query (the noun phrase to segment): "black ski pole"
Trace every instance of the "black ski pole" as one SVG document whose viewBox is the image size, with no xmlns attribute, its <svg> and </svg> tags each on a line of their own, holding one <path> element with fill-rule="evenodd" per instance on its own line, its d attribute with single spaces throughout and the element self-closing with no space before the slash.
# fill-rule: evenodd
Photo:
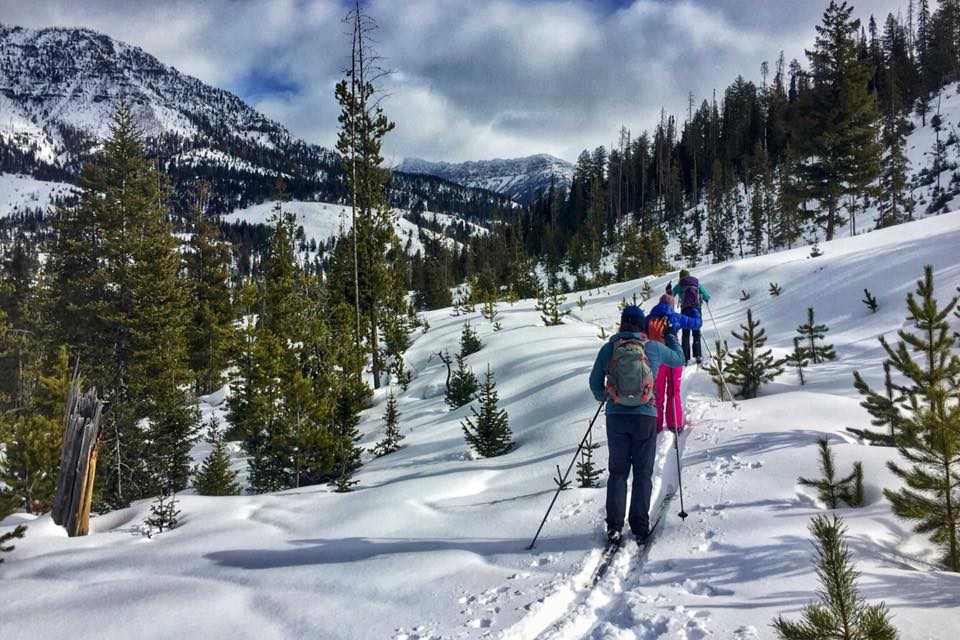
<svg viewBox="0 0 960 640">
<path fill-rule="evenodd" d="M 679 447 L 679 430 L 674 429 L 675 441 L 675 446 L 678 471 L 678 481 L 680 497 L 681 509 L 679 516 L 683 521 L 688 515 L 684 510 L 682 483 L 682 478 Z"/>
<path fill-rule="evenodd" d="M 534 537 L 527 549 L 532 550 L 552 509 L 559 494 L 563 487 L 567 477 L 575 463 L 580 452 L 587 440 L 592 430 L 592 428 L 603 407 L 606 400 L 606 396 L 601 400 L 593 417 L 590 421 L 587 429 L 566 471 L 558 484 L 559 485 Z"/>
</svg>

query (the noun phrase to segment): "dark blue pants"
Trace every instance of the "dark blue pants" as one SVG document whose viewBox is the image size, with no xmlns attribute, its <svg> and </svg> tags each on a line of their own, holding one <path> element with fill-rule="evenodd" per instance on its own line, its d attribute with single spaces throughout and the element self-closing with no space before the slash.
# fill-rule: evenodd
<svg viewBox="0 0 960 640">
<path fill-rule="evenodd" d="M 608 414 L 606 428 L 609 452 L 609 477 L 606 500 L 606 520 L 608 529 L 621 530 L 626 513 L 627 491 L 627 479 L 633 470 L 632 495 L 629 512 L 629 522 L 631 530 L 635 535 L 646 535 L 649 524 L 649 512 L 652 489 L 652 479 L 656 450 L 657 437 L 655 416 L 614 414 Z"/>
<path fill-rule="evenodd" d="M 692 332 L 693 338 L 693 346 L 692 344 L 693 357 L 698 360 L 702 358 L 701 339 L 701 331 L 698 329 L 688 329 L 684 328 L 682 331 L 682 348 L 685 360 L 689 362 L 691 355 L 691 349 L 690 338 Z M 681 313 L 686 316 L 693 317 L 692 309 L 684 309 Z"/>
</svg>

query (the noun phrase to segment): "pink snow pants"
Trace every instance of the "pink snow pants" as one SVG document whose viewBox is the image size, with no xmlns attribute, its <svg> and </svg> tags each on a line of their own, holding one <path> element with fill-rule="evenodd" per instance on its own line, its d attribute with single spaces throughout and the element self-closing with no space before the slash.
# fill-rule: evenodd
<svg viewBox="0 0 960 640">
<path fill-rule="evenodd" d="M 657 417 L 657 433 L 661 432 L 664 427 L 664 415 L 666 419 L 666 425 L 668 429 L 683 429 L 683 419 L 681 395 L 681 380 L 683 368 L 679 367 L 673 368 L 661 365 L 658 370 L 655 382 Z"/>
</svg>

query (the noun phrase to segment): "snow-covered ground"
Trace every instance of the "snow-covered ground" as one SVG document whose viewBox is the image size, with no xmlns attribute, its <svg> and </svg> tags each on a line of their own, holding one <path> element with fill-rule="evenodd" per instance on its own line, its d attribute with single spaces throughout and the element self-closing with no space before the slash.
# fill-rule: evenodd
<svg viewBox="0 0 960 640">
<path fill-rule="evenodd" d="M 39 209 L 47 211 L 55 198 L 63 198 L 72 194 L 75 190 L 74 186 L 66 183 L 42 181 L 26 175 L 0 173 L 0 217 L 5 217 L 28 210 Z"/>
<path fill-rule="evenodd" d="M 473 459 L 458 426 L 469 408 L 449 411 L 442 399 L 446 369 L 435 354 L 442 349 L 455 351 L 464 319 L 440 310 L 426 314 L 431 329 L 418 337 L 405 357 L 416 376 L 406 393 L 397 389 L 405 440 L 401 451 L 366 463 L 351 495 L 316 486 L 265 495 L 218 498 L 181 494 L 181 526 L 148 539 L 140 531 L 150 501 L 93 518 L 90 537 L 70 539 L 45 516 L 30 522 L 28 532 L 1 566 L 0 637 L 7 638 L 182 638 L 592 638 L 771 638 L 770 620 L 779 613 L 795 618 L 817 589 L 807 523 L 824 509 L 795 478 L 818 476 L 816 437 L 829 436 L 841 471 L 863 460 L 868 506 L 843 510 L 865 598 L 888 603 L 902 638 L 952 640 L 960 623 L 960 575 L 932 569 L 932 547 L 892 515 L 880 489 L 897 485 L 883 464 L 895 451 L 857 444 L 844 429 L 870 424 L 851 382 L 853 369 L 879 385 L 883 353 L 876 338 L 908 326 L 903 300 L 928 263 L 933 265 L 940 299 L 953 294 L 960 283 L 960 211 L 822 245 L 824 256 L 811 260 L 806 248 L 696 270 L 712 297 L 712 314 L 728 339 L 751 306 L 778 354 L 786 353 L 809 305 L 827 326 L 839 360 L 809 368 L 804 388 L 790 371 L 738 408 L 718 401 L 705 372 L 687 370 L 684 391 L 689 426 L 681 440 L 685 508 L 691 516 L 681 522 L 675 502 L 642 570 L 635 570 L 635 550 L 623 554 L 595 591 L 582 586 L 598 558 L 603 530 L 603 489 L 572 489 L 561 494 L 534 552 L 526 548 L 553 494 L 556 465 L 566 466 L 596 406 L 585 384 L 604 329 L 609 333 L 618 319 L 617 303 L 640 289 L 640 280 L 582 293 L 588 304 L 581 311 L 568 296 L 569 321 L 561 327 L 544 327 L 530 300 L 501 306 L 503 331 L 497 332 L 476 313 L 469 316 L 486 346 L 466 360 L 478 374 L 490 364 L 518 446 L 500 459 Z M 676 481 L 677 467 L 670 434 L 659 439 L 657 496 Z M 360 423 L 367 446 L 381 437 L 384 391 Z M 879 298 L 879 311 L 873 315 L 861 301 L 864 286 Z M 204 413 L 221 412 L 222 393 L 203 402 Z M 650 281 L 657 292 L 677 276 L 675 272 Z M 766 294 L 770 281 L 783 287 L 779 298 Z M 746 304 L 738 301 L 741 289 L 753 294 Z M 602 417 L 596 435 L 605 445 Z M 706 339 L 716 336 L 708 317 Z"/>
</svg>

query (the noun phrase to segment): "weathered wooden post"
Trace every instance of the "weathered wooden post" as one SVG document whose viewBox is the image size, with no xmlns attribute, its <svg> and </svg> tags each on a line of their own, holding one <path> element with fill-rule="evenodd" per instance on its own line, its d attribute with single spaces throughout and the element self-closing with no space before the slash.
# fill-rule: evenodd
<svg viewBox="0 0 960 640">
<path fill-rule="evenodd" d="M 67 402 L 63 448 L 61 453 L 60 468 L 52 512 L 54 523 L 65 527 L 69 536 L 82 536 L 88 533 L 96 467 L 100 444 L 100 420 L 104 404 L 97 396 L 95 387 L 84 393 L 80 392 L 78 375 L 75 371 Z"/>
</svg>

